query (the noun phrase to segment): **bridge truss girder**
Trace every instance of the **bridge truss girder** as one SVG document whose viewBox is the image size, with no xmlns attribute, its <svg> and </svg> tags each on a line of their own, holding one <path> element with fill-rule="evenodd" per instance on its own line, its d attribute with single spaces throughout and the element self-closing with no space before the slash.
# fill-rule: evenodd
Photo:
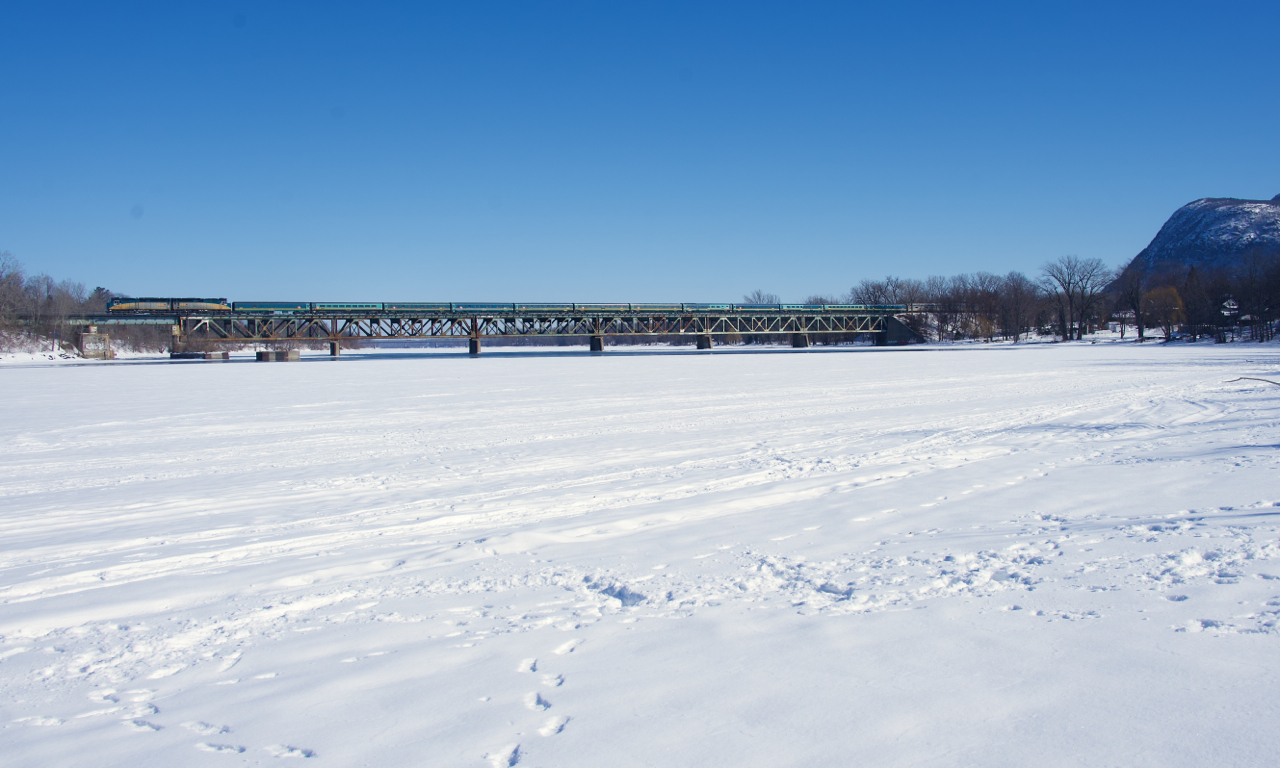
<svg viewBox="0 0 1280 768">
<path fill-rule="evenodd" d="M 337 316 L 333 315 L 254 315 L 244 314 L 185 316 L 176 318 L 181 338 L 232 342 L 319 340 L 463 339 L 474 338 L 585 336 L 711 336 L 776 334 L 845 334 L 884 333 L 886 316 L 866 313 L 752 314 L 735 312 L 685 315 L 643 315 L 639 314 L 577 315 L 474 314 Z"/>
</svg>

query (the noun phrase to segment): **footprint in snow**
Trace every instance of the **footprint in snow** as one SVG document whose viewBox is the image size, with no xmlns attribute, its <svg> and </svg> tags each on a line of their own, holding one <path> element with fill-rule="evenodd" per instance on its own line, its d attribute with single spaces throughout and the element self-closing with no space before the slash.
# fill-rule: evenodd
<svg viewBox="0 0 1280 768">
<path fill-rule="evenodd" d="M 215 725 L 201 721 L 193 721 L 191 722 L 183 723 L 182 727 L 201 735 L 212 736 L 228 733 L 232 730 L 227 726 L 221 726 Z"/>
<path fill-rule="evenodd" d="M 309 758 L 316 757 L 316 754 L 313 750 L 285 745 L 270 745 L 263 748 L 270 756 L 278 758 Z"/>
<path fill-rule="evenodd" d="M 494 768 L 510 768 L 518 764 L 520 757 L 520 749 L 518 744 L 506 746 L 485 756 Z"/>
<path fill-rule="evenodd" d="M 571 639 L 555 649 L 554 653 L 558 655 L 565 655 L 571 653 L 580 645 L 585 641 L 581 639 Z"/>
<path fill-rule="evenodd" d="M 529 658 L 522 661 L 518 667 L 517 671 L 523 673 L 531 673 L 537 671 L 537 660 L 534 658 Z"/>
<path fill-rule="evenodd" d="M 543 711 L 551 707 L 550 702 L 545 699 L 540 693 L 532 692 L 525 695 L 524 702 L 529 709 L 537 711 Z"/>
<path fill-rule="evenodd" d="M 244 746 L 224 744 L 211 744 L 204 742 L 200 742 L 195 745 L 196 749 L 206 752 L 224 754 L 237 754 L 245 752 Z"/>
<path fill-rule="evenodd" d="M 563 731 L 565 725 L 569 722 L 570 718 L 563 716 L 557 716 L 549 719 L 538 730 L 539 734 L 545 737 L 549 737 L 558 734 Z"/>
<path fill-rule="evenodd" d="M 549 687 L 558 687 L 562 685 L 564 681 L 563 675 L 556 674 L 558 675 L 543 675 L 542 680 L 542 685 Z"/>
<path fill-rule="evenodd" d="M 21 718 L 14 721 L 14 722 L 30 726 L 58 726 L 64 723 L 63 719 L 55 718 L 34 716 L 32 717 Z"/>
<path fill-rule="evenodd" d="M 158 708 L 151 704 L 147 703 L 139 703 L 130 708 L 123 716 L 125 719 L 142 718 L 158 714 L 159 712 Z"/>
<path fill-rule="evenodd" d="M 157 732 L 164 727 L 145 720 L 137 719 L 123 721 L 123 725 L 136 732 Z"/>
</svg>

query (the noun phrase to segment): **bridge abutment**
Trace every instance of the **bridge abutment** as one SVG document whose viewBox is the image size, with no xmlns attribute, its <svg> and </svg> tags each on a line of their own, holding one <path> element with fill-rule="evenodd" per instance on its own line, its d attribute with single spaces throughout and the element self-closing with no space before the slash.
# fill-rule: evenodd
<svg viewBox="0 0 1280 768">
<path fill-rule="evenodd" d="M 800 333 L 794 333 L 791 338 L 791 346 L 794 348 L 808 348 L 810 345 L 810 339 L 808 334 Z"/>
<path fill-rule="evenodd" d="M 884 332 L 877 336 L 877 345 L 883 346 L 913 343 L 923 343 L 924 339 L 907 325 L 897 318 L 890 316 L 883 319 Z"/>
<path fill-rule="evenodd" d="M 336 358 L 340 356 L 341 352 L 340 342 L 336 341 L 329 341 L 329 352 L 330 356 Z"/>
<path fill-rule="evenodd" d="M 696 338 L 696 348 L 699 350 L 711 350 L 713 347 L 713 342 L 711 334 L 699 334 Z"/>
<path fill-rule="evenodd" d="M 604 349 L 604 338 L 600 335 L 592 335 L 589 339 L 589 348 L 591 353 L 603 353 Z"/>
<path fill-rule="evenodd" d="M 78 347 L 82 357 L 89 359 L 100 359 L 107 360 L 114 359 L 114 353 L 110 345 L 110 340 L 108 334 L 99 334 L 96 326 L 88 326 L 85 332 L 80 333 Z"/>
<path fill-rule="evenodd" d="M 481 354 L 481 341 L 479 337 L 472 336 L 468 340 L 469 355 L 478 356 Z"/>
</svg>

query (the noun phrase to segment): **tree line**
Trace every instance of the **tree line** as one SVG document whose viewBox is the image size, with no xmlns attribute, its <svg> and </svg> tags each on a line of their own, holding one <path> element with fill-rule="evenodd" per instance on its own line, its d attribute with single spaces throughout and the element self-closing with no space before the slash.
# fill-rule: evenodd
<svg viewBox="0 0 1280 768">
<path fill-rule="evenodd" d="M 1124 335 L 1131 326 L 1142 340 L 1154 329 L 1167 341 L 1183 330 L 1194 338 L 1206 336 L 1223 341 L 1242 338 L 1264 341 L 1274 338 L 1280 313 L 1280 250 L 1254 247 L 1235 264 L 1211 269 L 1171 263 L 1149 266 L 1135 260 L 1121 269 L 1110 269 L 1101 259 L 1063 256 L 1044 264 L 1035 279 L 1017 270 L 1002 275 L 980 272 L 920 279 L 893 277 L 862 280 L 842 295 L 809 295 L 805 304 L 905 304 L 914 307 L 903 319 L 924 339 L 942 341 L 974 339 L 1020 341 L 1029 335 L 1054 336 L 1063 340 L 1077 340 L 1113 321 Z M 759 290 L 743 296 L 747 303 L 779 303 L 777 295 Z"/>
<path fill-rule="evenodd" d="M 81 328 L 79 321 L 70 326 L 68 320 L 72 315 L 101 313 L 105 311 L 107 301 L 113 294 L 101 286 L 88 291 L 83 283 L 67 280 L 57 280 L 44 273 L 29 275 L 14 254 L 0 251 L 0 331 L 10 343 L 17 341 L 14 336 L 41 337 L 71 342 L 70 332 Z M 113 327 L 111 336 L 138 349 L 166 349 L 169 341 L 168 329 L 150 326 Z"/>
<path fill-rule="evenodd" d="M 70 315 L 105 310 L 107 292 L 100 288 L 88 293 L 83 284 L 67 280 L 58 281 L 46 274 L 28 275 L 15 257 L 7 252 L 0 252 L 0 324 L 13 328 L 18 317 L 24 317 L 34 328 L 44 331 L 52 330 L 64 324 Z"/>
<path fill-rule="evenodd" d="M 1111 290 L 1116 310 L 1131 320 L 1142 334 L 1144 328 L 1159 328 L 1168 339 L 1179 325 L 1192 337 L 1209 336 L 1221 341 L 1237 338 L 1267 341 L 1275 338 L 1277 322 L 1280 317 L 1280 249 L 1255 243 L 1231 265 L 1192 266 L 1175 263 L 1144 265 L 1135 261 L 1117 275 Z"/>
</svg>

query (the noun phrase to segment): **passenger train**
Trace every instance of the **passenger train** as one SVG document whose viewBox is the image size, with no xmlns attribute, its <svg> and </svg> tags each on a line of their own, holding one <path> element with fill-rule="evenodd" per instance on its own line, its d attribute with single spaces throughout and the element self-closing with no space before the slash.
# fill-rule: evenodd
<svg viewBox="0 0 1280 768">
<path fill-rule="evenodd" d="M 572 314 L 584 313 L 597 314 L 679 314 L 717 312 L 872 312 L 899 313 L 908 311 L 908 305 L 808 304 L 754 304 L 676 303 L 638 304 L 615 303 L 575 304 L 467 303 L 363 302 L 230 302 L 224 298 L 164 298 L 148 297 L 136 298 L 114 297 L 108 301 L 107 312 L 166 314 L 178 313 L 191 314 L 245 313 L 269 315 L 359 314 L 477 313 Z"/>
</svg>

